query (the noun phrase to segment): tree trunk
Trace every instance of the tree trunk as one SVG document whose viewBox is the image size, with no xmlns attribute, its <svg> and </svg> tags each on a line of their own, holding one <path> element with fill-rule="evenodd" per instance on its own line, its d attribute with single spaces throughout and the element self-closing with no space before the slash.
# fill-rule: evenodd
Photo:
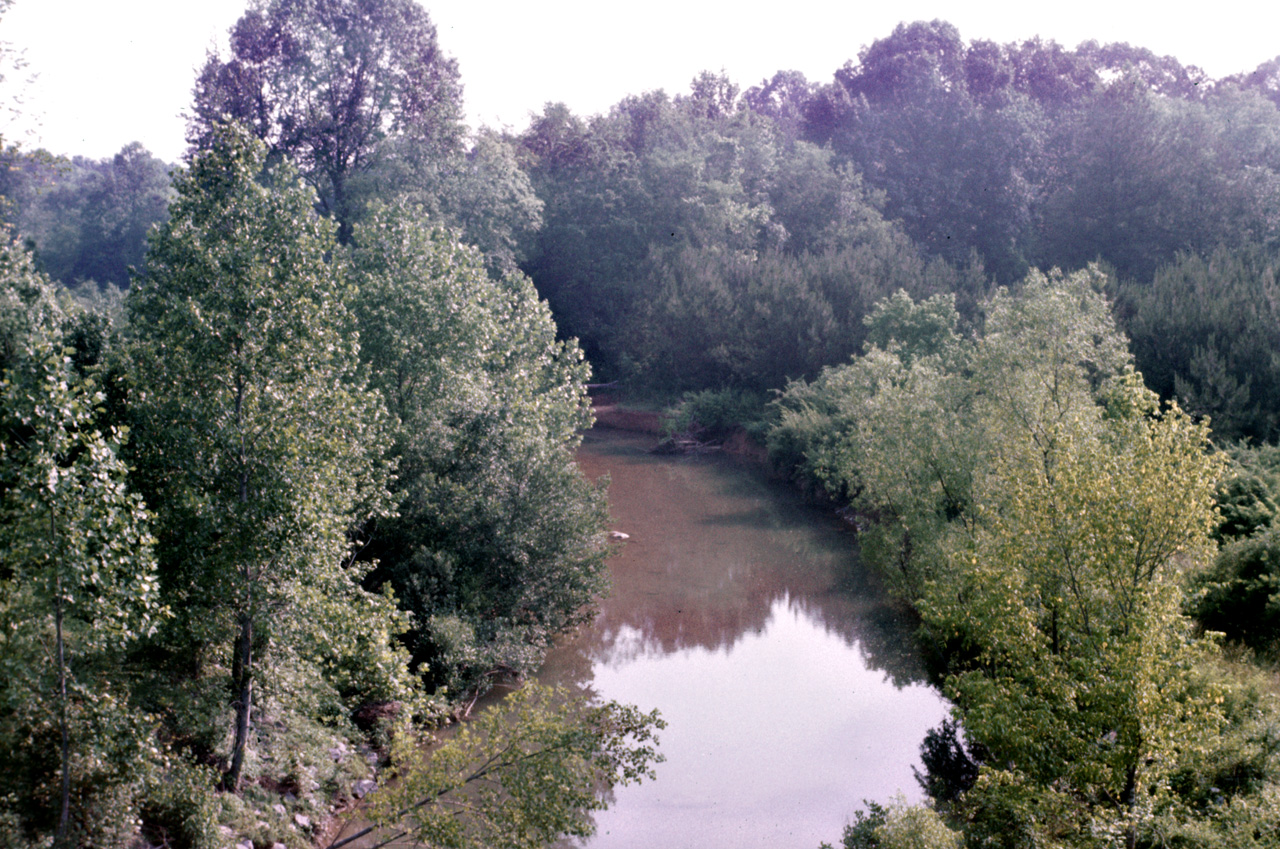
<svg viewBox="0 0 1280 849">
<path fill-rule="evenodd" d="M 61 577 L 57 575 L 57 536 L 56 513 L 51 505 L 49 514 L 50 522 L 50 542 L 55 553 L 54 569 L 55 573 L 55 644 L 59 694 L 60 756 L 61 764 L 60 812 L 54 845 L 60 849 L 68 845 L 68 836 L 70 813 L 70 732 L 69 727 L 65 643 L 63 629 L 64 614 Z"/>
<path fill-rule="evenodd" d="M 347 207 L 347 195 L 345 181 L 346 175 L 345 170 L 334 170 L 329 173 L 333 195 L 333 208 L 332 213 L 337 224 L 337 237 L 340 245 L 348 245 L 351 241 L 353 230 L 353 223 L 351 214 Z"/>
<path fill-rule="evenodd" d="M 252 577 L 248 566 L 244 566 L 242 576 L 250 594 L 244 609 L 238 614 L 239 630 L 233 649 L 232 683 L 236 697 L 235 736 L 232 753 L 232 762 L 222 781 L 224 789 L 238 794 L 251 719 L 253 671 L 252 666 L 253 620 Z M 241 504 L 249 503 L 249 494 L 243 410 L 246 391 L 243 379 L 238 373 L 236 380 L 235 416 L 240 438 L 238 457 L 240 471 L 238 485 L 238 499 Z"/>
<path fill-rule="evenodd" d="M 55 600 L 55 609 L 56 651 L 58 672 L 61 773 L 61 807 L 54 845 L 60 849 L 69 845 L 68 836 L 70 809 L 70 740 L 64 639 L 63 632 L 63 603 L 61 595 L 61 584 L 59 580 Z"/>
<path fill-rule="evenodd" d="M 251 719 L 253 674 L 252 662 L 253 621 L 250 613 L 246 612 L 240 615 L 240 631 L 235 642 L 233 664 L 233 685 L 237 694 L 235 705 L 236 710 L 235 733 L 231 765 L 223 780 L 223 789 L 238 793 Z"/>
</svg>

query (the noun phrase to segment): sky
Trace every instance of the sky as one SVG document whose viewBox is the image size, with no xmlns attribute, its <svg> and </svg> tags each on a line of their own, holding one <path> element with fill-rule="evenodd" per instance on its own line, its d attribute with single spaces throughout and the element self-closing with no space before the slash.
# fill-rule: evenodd
<svg viewBox="0 0 1280 849">
<path fill-rule="evenodd" d="M 1037 35 L 1072 48 L 1083 40 L 1125 41 L 1200 67 L 1215 78 L 1249 70 L 1280 53 L 1280 3 L 1251 0 L 1220 0 L 1212 4 L 1157 4 L 1148 0 L 1077 0 L 1072 3 L 982 2 L 975 0 L 899 0 L 892 2 L 794 0 L 766 5 L 752 0 L 427 0 L 423 4 L 438 28 L 441 47 L 458 60 L 470 124 L 521 130 L 546 102 L 562 101 L 579 115 L 602 112 L 626 95 L 661 88 L 677 94 L 702 70 L 722 71 L 744 89 L 783 69 L 801 70 L 810 80 L 823 82 L 868 44 L 889 34 L 898 22 L 941 18 L 955 24 L 965 40 L 1019 41 Z M 44 147 L 55 153 L 103 158 L 135 140 L 166 161 L 179 162 L 184 150 L 184 117 L 196 73 L 210 50 L 226 50 L 226 32 L 245 9 L 248 0 L 15 0 L 0 20 L 0 40 L 21 53 L 24 69 L 5 68 L 0 91 L 0 136 L 29 148 Z"/>
</svg>

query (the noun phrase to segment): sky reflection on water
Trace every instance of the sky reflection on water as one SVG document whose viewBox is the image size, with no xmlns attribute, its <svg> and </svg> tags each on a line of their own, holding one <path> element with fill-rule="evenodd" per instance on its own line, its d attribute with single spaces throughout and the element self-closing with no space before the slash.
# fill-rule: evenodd
<svg viewBox="0 0 1280 849">
<path fill-rule="evenodd" d="M 541 678 L 550 683 L 568 683 L 601 697 L 659 709 L 669 726 L 661 735 L 664 757 L 656 781 L 619 789 L 609 810 L 597 816 L 598 834 L 586 844 L 594 849 L 695 846 L 705 849 L 761 847 L 816 849 L 823 839 L 834 843 L 865 797 L 886 803 L 898 791 L 913 799 L 921 795 L 912 773 L 923 734 L 946 716 L 946 703 L 923 680 L 908 631 L 857 562 L 852 536 L 826 514 L 803 505 L 788 489 L 766 483 L 757 472 L 724 459 L 662 458 L 645 454 L 646 440 L 608 431 L 592 433 L 579 458 L 591 478 L 609 472 L 613 526 L 633 536 L 611 559 L 614 588 L 594 622 L 551 652 Z"/>
</svg>

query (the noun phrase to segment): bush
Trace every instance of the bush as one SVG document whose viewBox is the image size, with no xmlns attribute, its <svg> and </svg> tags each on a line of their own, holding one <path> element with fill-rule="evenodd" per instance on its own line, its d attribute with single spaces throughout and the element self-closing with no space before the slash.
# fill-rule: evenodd
<svg viewBox="0 0 1280 849">
<path fill-rule="evenodd" d="M 1201 592 L 1194 606 L 1194 613 L 1205 628 L 1225 633 L 1231 639 L 1241 641 L 1252 648 L 1261 650 L 1271 647 L 1280 636 L 1280 528 L 1273 524 L 1261 533 L 1228 544 L 1219 551 L 1210 570 L 1200 578 Z"/>
<path fill-rule="evenodd" d="M 217 783 L 216 771 L 181 758 L 175 758 L 168 769 L 158 773 L 149 784 L 141 806 L 144 837 L 151 843 L 176 849 L 212 849 L 221 845 L 217 828 L 219 805 L 214 788 Z"/>
<path fill-rule="evenodd" d="M 709 440 L 724 440 L 737 428 L 741 428 L 754 438 L 763 439 L 770 426 L 767 402 L 762 394 L 750 391 L 726 388 L 717 390 L 710 389 L 686 393 L 670 412 L 666 427 L 668 434 L 693 433 Z"/>
</svg>

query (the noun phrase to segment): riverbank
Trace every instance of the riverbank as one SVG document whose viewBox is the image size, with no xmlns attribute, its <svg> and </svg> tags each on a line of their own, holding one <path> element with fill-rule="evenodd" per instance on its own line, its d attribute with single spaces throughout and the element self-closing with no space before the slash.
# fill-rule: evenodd
<svg viewBox="0 0 1280 849">
<path fill-rule="evenodd" d="M 660 436 L 665 433 L 666 416 L 658 411 L 640 409 L 626 406 L 620 402 L 616 395 L 592 395 L 591 404 L 596 427 Z"/>
<path fill-rule="evenodd" d="M 592 411 L 597 427 L 653 436 L 659 439 L 667 437 L 670 420 L 666 413 L 629 406 L 617 396 L 604 394 L 592 397 Z M 767 449 L 763 444 L 752 438 L 743 427 L 734 427 L 726 437 L 712 441 L 694 440 L 701 450 L 721 451 L 731 456 L 741 458 L 764 467 L 768 466 Z M 682 453 L 677 449 L 669 453 Z"/>
</svg>

